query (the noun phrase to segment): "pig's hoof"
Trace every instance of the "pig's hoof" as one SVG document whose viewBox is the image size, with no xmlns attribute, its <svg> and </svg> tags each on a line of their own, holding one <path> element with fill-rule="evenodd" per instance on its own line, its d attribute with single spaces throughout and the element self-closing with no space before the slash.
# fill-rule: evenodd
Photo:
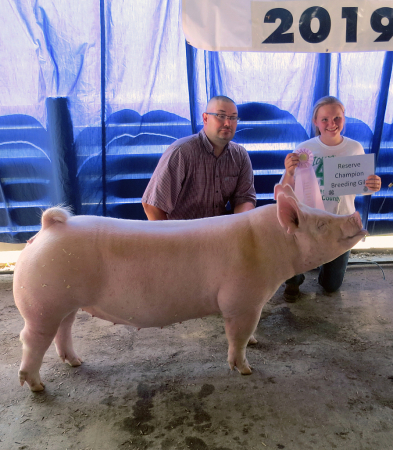
<svg viewBox="0 0 393 450">
<path fill-rule="evenodd" d="M 82 359 L 78 357 L 74 351 L 70 352 L 58 352 L 59 357 L 60 357 L 63 362 L 67 362 L 70 366 L 75 367 L 80 366 L 83 361 Z"/>
<path fill-rule="evenodd" d="M 249 365 L 247 360 L 245 360 L 241 366 L 238 366 L 235 361 L 234 363 L 229 361 L 228 360 L 231 370 L 237 369 L 239 373 L 240 373 L 243 375 L 250 375 L 252 372 L 252 370 L 250 366 Z"/>
<path fill-rule="evenodd" d="M 70 360 L 67 359 L 67 362 L 70 366 L 75 367 L 80 366 L 82 364 L 83 360 L 79 358 L 75 358 Z"/>
<path fill-rule="evenodd" d="M 42 383 L 38 383 L 40 384 L 37 384 L 30 386 L 30 390 L 33 392 L 39 392 L 45 389 L 45 385 Z"/>
<path fill-rule="evenodd" d="M 62 361 L 67 363 L 68 364 L 72 367 L 76 367 L 81 365 L 83 361 L 74 351 L 72 348 L 68 349 L 60 349 L 58 345 L 56 345 L 56 349 L 57 353 Z"/>
<path fill-rule="evenodd" d="M 254 345 L 258 343 L 258 342 L 253 335 L 249 338 L 248 344 L 246 345 Z"/>
<path fill-rule="evenodd" d="M 243 375 L 248 375 L 252 374 L 252 372 L 251 367 L 246 367 L 238 371 Z"/>
<path fill-rule="evenodd" d="M 41 391 L 45 389 L 45 385 L 39 379 L 36 381 L 30 380 L 28 379 L 28 375 L 26 371 L 19 371 L 19 380 L 22 387 L 26 381 L 29 386 L 31 391 L 33 392 L 37 392 Z"/>
</svg>

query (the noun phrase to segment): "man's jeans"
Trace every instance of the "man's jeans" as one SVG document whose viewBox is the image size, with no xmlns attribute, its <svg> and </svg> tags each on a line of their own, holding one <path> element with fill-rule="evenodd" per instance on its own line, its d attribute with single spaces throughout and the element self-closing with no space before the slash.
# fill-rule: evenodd
<svg viewBox="0 0 393 450">
<path fill-rule="evenodd" d="M 318 283 L 328 292 L 334 292 L 338 290 L 342 284 L 346 270 L 350 253 L 350 251 L 348 251 L 334 260 L 321 266 L 319 272 Z M 303 282 L 305 278 L 303 274 L 299 274 L 286 281 L 285 283 L 300 286 Z"/>
</svg>

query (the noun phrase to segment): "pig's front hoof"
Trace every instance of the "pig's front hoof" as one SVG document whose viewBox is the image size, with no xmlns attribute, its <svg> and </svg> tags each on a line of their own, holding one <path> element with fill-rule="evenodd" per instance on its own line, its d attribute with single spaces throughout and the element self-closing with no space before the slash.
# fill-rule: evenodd
<svg viewBox="0 0 393 450">
<path fill-rule="evenodd" d="M 63 362 L 67 362 L 70 366 L 75 367 L 77 367 L 81 365 L 83 361 L 83 360 L 79 358 L 76 358 L 72 359 L 67 359 L 63 360 Z"/>
<path fill-rule="evenodd" d="M 254 345 L 258 343 L 258 342 L 254 336 L 252 335 L 249 339 L 247 346 L 248 345 Z"/>
<path fill-rule="evenodd" d="M 252 374 L 252 370 L 250 366 L 246 365 L 248 366 L 243 367 L 242 369 L 238 369 L 241 374 L 244 375 L 248 375 Z"/>
<path fill-rule="evenodd" d="M 44 390 L 45 389 L 45 385 L 42 383 L 37 384 L 32 386 L 30 386 L 30 390 L 33 392 L 39 392 Z"/>
<path fill-rule="evenodd" d="M 80 358 L 78 356 L 73 350 L 69 351 L 60 351 L 57 349 L 58 354 L 62 361 L 68 363 L 70 366 L 75 367 L 79 366 L 82 364 L 83 360 Z"/>
<path fill-rule="evenodd" d="M 37 392 L 41 391 L 45 389 L 45 386 L 38 377 L 38 380 L 29 379 L 28 374 L 26 371 L 19 371 L 19 380 L 22 387 L 26 381 L 29 386 L 31 391 L 33 392 Z"/>
<path fill-rule="evenodd" d="M 230 362 L 229 360 L 229 365 L 232 371 L 235 367 L 238 371 L 240 373 L 243 375 L 250 375 L 252 372 L 252 370 L 247 360 L 245 359 L 242 364 L 238 364 L 235 362 Z"/>
</svg>

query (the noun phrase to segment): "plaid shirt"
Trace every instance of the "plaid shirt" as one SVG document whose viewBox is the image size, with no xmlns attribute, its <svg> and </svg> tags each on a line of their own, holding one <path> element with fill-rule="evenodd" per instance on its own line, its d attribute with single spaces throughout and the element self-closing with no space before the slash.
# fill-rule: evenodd
<svg viewBox="0 0 393 450">
<path fill-rule="evenodd" d="M 246 150 L 240 145 L 230 142 L 218 158 L 214 156 L 214 150 L 204 131 L 202 130 L 197 134 L 177 140 L 164 152 L 154 172 L 142 198 L 142 202 L 152 205 L 166 212 L 168 219 L 193 219 L 223 215 L 226 211 L 226 205 L 229 200 L 232 208 L 246 202 L 251 202 L 256 206 L 256 197 L 253 173 L 250 159 Z"/>
</svg>

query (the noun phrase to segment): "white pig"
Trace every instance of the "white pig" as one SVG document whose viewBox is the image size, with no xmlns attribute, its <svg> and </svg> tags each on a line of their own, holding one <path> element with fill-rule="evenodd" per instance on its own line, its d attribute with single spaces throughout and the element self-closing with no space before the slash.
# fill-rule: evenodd
<svg viewBox="0 0 393 450">
<path fill-rule="evenodd" d="M 39 372 L 44 355 L 53 340 L 60 358 L 77 367 L 82 361 L 73 348 L 71 328 L 79 307 L 95 316 L 115 323 L 141 327 L 162 327 L 174 323 L 218 313 L 223 316 L 228 344 L 228 361 L 231 369 L 237 368 L 241 374 L 251 374 L 251 369 L 246 357 L 246 344 L 256 342 L 253 335 L 261 315 L 262 308 L 285 280 L 332 260 L 351 248 L 367 233 L 363 228 L 358 212 L 348 216 L 338 216 L 300 204 L 290 187 L 277 185 L 275 189 L 276 204 L 267 205 L 241 214 L 186 221 L 168 221 L 152 222 L 125 220 L 92 216 L 72 216 L 67 210 L 57 207 L 46 210 L 42 217 L 42 229 L 25 247 L 16 264 L 13 287 L 15 302 L 25 321 L 20 337 L 23 344 L 23 354 L 19 374 L 21 386 L 25 381 L 33 392 L 44 389 Z"/>
</svg>

